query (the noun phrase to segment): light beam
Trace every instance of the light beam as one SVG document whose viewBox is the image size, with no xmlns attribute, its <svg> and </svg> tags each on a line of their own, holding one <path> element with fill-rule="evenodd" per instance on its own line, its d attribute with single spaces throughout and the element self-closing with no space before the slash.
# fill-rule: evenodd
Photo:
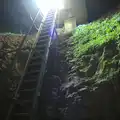
<svg viewBox="0 0 120 120">
<path fill-rule="evenodd" d="M 63 9 L 64 8 L 64 4 L 63 0 L 35 0 L 36 2 L 37 7 L 40 8 L 41 11 L 45 16 L 49 10 L 52 9 Z"/>
</svg>

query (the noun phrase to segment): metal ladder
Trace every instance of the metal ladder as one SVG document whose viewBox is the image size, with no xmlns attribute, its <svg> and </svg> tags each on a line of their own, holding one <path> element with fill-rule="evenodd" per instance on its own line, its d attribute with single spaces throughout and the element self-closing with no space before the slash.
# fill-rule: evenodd
<svg viewBox="0 0 120 120">
<path fill-rule="evenodd" d="M 41 30 L 40 35 L 36 44 L 36 46 L 34 50 L 31 55 L 30 59 L 28 60 L 28 64 L 26 68 L 25 73 L 22 77 L 15 94 L 14 101 L 9 110 L 6 120 L 35 120 L 39 119 L 37 117 L 38 102 L 39 103 L 40 90 L 42 86 L 42 81 L 45 71 L 47 60 L 48 57 L 50 44 L 51 44 L 52 36 L 54 33 L 54 29 L 56 16 L 57 12 L 54 10 L 50 10 L 47 15 L 43 23 L 42 29 Z"/>
</svg>

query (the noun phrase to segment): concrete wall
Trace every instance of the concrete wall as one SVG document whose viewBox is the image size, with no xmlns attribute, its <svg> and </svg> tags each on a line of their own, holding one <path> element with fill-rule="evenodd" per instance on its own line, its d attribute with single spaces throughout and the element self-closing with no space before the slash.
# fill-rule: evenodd
<svg viewBox="0 0 120 120">
<path fill-rule="evenodd" d="M 64 26 L 66 34 L 67 33 L 72 32 L 72 30 L 76 28 L 76 18 L 74 17 L 70 18 L 69 19 L 64 21 Z"/>
<path fill-rule="evenodd" d="M 72 8 L 72 11 L 71 9 L 73 16 L 74 14 L 74 18 L 75 16 L 78 24 L 85 23 L 86 23 L 87 19 L 87 15 L 86 2 L 85 0 L 65 0 L 69 2 L 68 3 L 70 2 L 70 8 Z M 67 6 L 66 3 L 65 6 Z M 69 6 L 68 5 L 68 7 L 69 7 Z"/>
<path fill-rule="evenodd" d="M 109 12 L 113 9 L 115 9 L 115 8 L 119 3 L 120 5 L 120 0 L 65 0 L 65 6 L 66 10 L 61 11 L 60 16 L 60 23 L 62 24 L 64 20 L 68 18 L 68 14 L 67 9 L 72 9 L 70 10 L 72 15 L 75 17 L 76 17 L 77 23 L 78 24 L 82 24 L 88 22 L 90 22 L 97 19 L 103 15 Z"/>
<path fill-rule="evenodd" d="M 76 17 L 77 24 L 81 24 L 86 23 L 87 19 L 87 13 L 86 4 L 85 0 L 65 0 L 65 4 L 64 7 L 65 5 L 65 10 L 62 10 L 60 13 L 59 19 L 60 17 L 59 21 L 62 25 L 64 21 L 64 20 L 68 19 L 71 12 L 72 17 Z"/>
</svg>

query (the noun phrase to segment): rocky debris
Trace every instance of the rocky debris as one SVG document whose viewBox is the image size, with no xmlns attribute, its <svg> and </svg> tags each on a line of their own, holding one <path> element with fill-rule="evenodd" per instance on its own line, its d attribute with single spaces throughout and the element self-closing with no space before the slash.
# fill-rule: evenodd
<svg viewBox="0 0 120 120">
<path fill-rule="evenodd" d="M 104 82 L 99 84 L 95 84 L 88 85 L 88 81 L 84 82 L 79 82 L 84 80 L 76 81 L 78 80 L 73 80 L 70 82 L 62 85 L 61 90 L 61 98 L 60 98 L 62 102 L 60 103 L 62 107 L 60 109 L 62 115 L 63 113 L 63 120 L 74 120 L 72 119 L 79 120 L 107 120 L 105 119 L 114 120 L 119 120 L 120 114 L 120 102 L 119 104 L 120 97 L 119 95 L 120 89 L 115 90 L 114 87 L 115 87 L 112 83 L 108 82 Z M 90 86 L 92 85 L 92 87 Z"/>
</svg>

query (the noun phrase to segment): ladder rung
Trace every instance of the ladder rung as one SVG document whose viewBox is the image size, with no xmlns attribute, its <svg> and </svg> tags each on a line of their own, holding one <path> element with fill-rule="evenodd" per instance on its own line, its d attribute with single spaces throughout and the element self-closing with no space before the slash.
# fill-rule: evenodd
<svg viewBox="0 0 120 120">
<path fill-rule="evenodd" d="M 36 75 L 38 75 L 40 73 L 41 65 L 37 66 L 38 65 L 34 66 L 30 67 L 32 68 L 29 67 L 26 72 L 25 76 L 29 75 L 30 77 Z M 31 71 L 40 71 L 38 72 L 37 72 L 30 74 Z"/>
<path fill-rule="evenodd" d="M 29 65 L 27 70 L 30 71 L 32 68 L 33 70 L 40 70 L 38 68 L 40 68 L 42 60 L 44 60 L 44 59 L 36 59 L 36 60 L 32 60 L 32 61 L 30 61 Z M 38 65 L 38 67 L 36 67 L 36 65 Z M 33 64 L 33 65 L 32 65 Z M 31 67 L 32 66 L 32 67 Z M 35 66 L 35 67 L 34 66 Z M 33 67 L 34 67 L 34 68 Z"/>
<path fill-rule="evenodd" d="M 52 22 L 53 25 L 53 19 L 51 18 L 48 19 L 48 17 L 45 21 L 45 23 L 46 23 L 50 22 L 48 23 Z"/>
<path fill-rule="evenodd" d="M 20 92 L 32 92 L 36 90 L 36 88 L 32 88 L 34 89 L 20 89 Z"/>
<path fill-rule="evenodd" d="M 41 53 L 45 52 L 46 51 L 42 49 L 38 51 L 40 52 Z M 39 42 L 38 44 L 37 42 L 36 47 L 39 46 Z M 36 52 L 36 49 L 35 50 Z"/>
<path fill-rule="evenodd" d="M 43 59 L 43 56 L 39 55 L 41 56 L 33 57 L 32 56 L 31 61 L 38 60 L 38 59 L 41 60 Z"/>
<path fill-rule="evenodd" d="M 37 57 L 32 57 L 31 60 L 31 62 L 36 61 L 40 60 L 39 61 L 39 63 L 42 59 L 43 61 L 43 56 L 35 56 Z"/>
<path fill-rule="evenodd" d="M 54 17 L 55 16 L 49 16 L 45 19 L 47 20 L 51 19 L 52 21 Z"/>
<path fill-rule="evenodd" d="M 48 28 L 52 26 L 52 24 L 46 24 L 42 27 L 45 28 L 47 27 Z"/>
<path fill-rule="evenodd" d="M 31 65 L 30 63 L 27 69 L 28 71 L 33 70 L 40 70 L 41 66 L 41 63 L 32 63 Z M 30 75 L 30 77 L 31 77 L 31 76 Z"/>
<path fill-rule="evenodd" d="M 43 27 L 46 26 L 47 27 L 52 25 L 52 22 L 50 21 L 51 22 L 47 21 L 49 22 L 46 21 L 43 26 Z"/>
<path fill-rule="evenodd" d="M 34 49 L 34 54 L 38 54 L 36 55 L 39 56 L 43 53 L 40 53 L 42 52 L 38 50 L 44 50 L 45 52 L 45 50 L 48 45 L 48 43 L 45 44 L 43 44 L 43 46 L 38 44 L 36 47 L 35 51 Z M 42 55 L 42 56 L 43 56 L 44 55 Z"/>
<path fill-rule="evenodd" d="M 50 28 L 45 27 L 41 30 L 44 31 L 50 31 Z"/>
<path fill-rule="evenodd" d="M 37 42 L 39 46 L 39 44 L 44 44 L 48 42 L 48 39 L 42 40 L 44 39 L 39 40 L 39 38 Z"/>
<path fill-rule="evenodd" d="M 36 53 L 33 53 L 32 57 L 36 57 L 41 55 L 43 53 L 38 52 L 34 52 Z"/>
<path fill-rule="evenodd" d="M 47 22 L 43 25 L 46 26 L 51 26 L 52 24 L 52 22 Z"/>
<path fill-rule="evenodd" d="M 51 15 L 55 15 L 55 12 L 51 12 L 47 14 L 47 16 Z"/>
<path fill-rule="evenodd" d="M 46 18 L 54 18 L 55 16 L 53 12 L 52 14 L 48 14 Z"/>
<path fill-rule="evenodd" d="M 30 107 L 30 103 L 31 104 L 31 106 L 33 101 L 31 100 L 19 100 L 18 98 L 17 103 L 18 104 L 22 106 L 23 105 L 27 106 L 28 103 Z"/>
<path fill-rule="evenodd" d="M 35 80 L 24 80 L 25 83 L 30 82 L 38 82 Z"/>
<path fill-rule="evenodd" d="M 42 49 L 38 51 L 39 50 L 34 49 L 36 50 L 34 52 L 37 51 L 42 54 L 46 51 Z M 35 45 L 38 46 L 39 46 L 39 44 Z M 34 53 L 33 53 L 33 54 L 34 54 Z"/>
<path fill-rule="evenodd" d="M 40 70 L 30 70 L 32 71 L 27 71 L 26 75 L 31 74 L 39 74 L 40 72 Z"/>
<path fill-rule="evenodd" d="M 38 76 L 34 75 L 30 76 L 26 75 L 22 78 L 26 80 L 32 79 L 36 79 L 36 81 Z"/>
<path fill-rule="evenodd" d="M 38 66 L 38 69 L 41 65 L 40 61 L 39 63 L 35 63 L 29 64 L 28 70 L 30 66 L 31 67 Z"/>
<path fill-rule="evenodd" d="M 42 29 L 41 33 L 44 32 L 50 32 L 50 30 L 48 29 Z"/>
<path fill-rule="evenodd" d="M 16 113 L 13 115 L 18 116 L 29 116 L 29 114 L 27 113 Z"/>
<path fill-rule="evenodd" d="M 43 30 L 51 29 L 52 27 L 52 25 L 48 26 L 46 24 L 43 28 Z"/>
<path fill-rule="evenodd" d="M 34 52 L 39 51 L 36 53 L 40 53 L 39 50 L 36 49 L 40 49 L 45 48 L 48 46 L 45 44 L 41 45 L 37 45 L 35 49 L 37 50 Z"/>
<path fill-rule="evenodd" d="M 22 89 L 22 87 L 19 91 L 19 100 L 23 100 L 21 101 L 26 100 L 33 100 L 34 95 L 36 90 L 36 88 L 28 89 Z M 23 106 L 24 108 L 25 106 L 26 105 Z M 30 107 L 29 105 L 28 107 Z M 28 106 L 26 106 L 26 107 L 27 107 Z M 32 106 L 31 105 L 31 107 L 32 107 Z"/>
<path fill-rule="evenodd" d="M 43 44 L 39 44 L 41 43 L 39 41 L 41 41 L 40 39 L 38 42 L 38 43 L 35 48 L 35 52 L 36 50 L 39 51 L 39 50 L 36 49 L 40 48 L 45 47 L 49 44 L 47 44 L 48 39 L 44 40 L 47 42 Z"/>
<path fill-rule="evenodd" d="M 37 50 L 33 53 L 32 57 L 36 57 L 41 55 L 41 54 L 45 55 L 44 54 Z M 44 59 L 44 56 L 41 58 Z M 44 50 L 45 52 L 45 47 Z"/>
<path fill-rule="evenodd" d="M 13 120 L 30 120 L 31 118 L 31 116 L 29 115 L 14 115 L 12 119 Z"/>
<path fill-rule="evenodd" d="M 51 37 L 48 35 L 43 35 L 45 36 L 40 36 L 39 39 L 43 39 Z"/>
<path fill-rule="evenodd" d="M 41 35 L 48 35 L 50 33 L 48 32 L 42 32 Z M 43 41 L 45 40 L 40 40 Z"/>
<path fill-rule="evenodd" d="M 50 10 L 48 13 L 48 14 L 51 13 L 55 13 L 55 11 L 54 10 Z"/>
<path fill-rule="evenodd" d="M 49 31 L 41 31 L 41 34 L 39 35 L 47 35 L 51 32 Z"/>
<path fill-rule="evenodd" d="M 31 89 L 36 87 L 37 83 L 37 81 L 33 81 L 35 82 L 23 82 L 21 86 L 21 89 Z"/>
</svg>

